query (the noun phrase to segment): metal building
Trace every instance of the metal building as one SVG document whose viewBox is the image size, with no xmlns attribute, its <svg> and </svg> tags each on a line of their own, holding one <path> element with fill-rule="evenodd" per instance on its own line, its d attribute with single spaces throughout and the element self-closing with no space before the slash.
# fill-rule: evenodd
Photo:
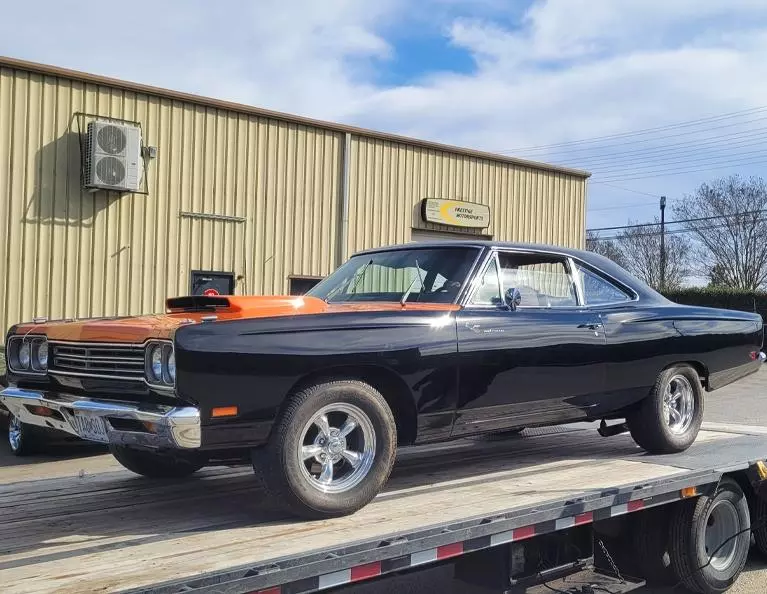
<svg viewBox="0 0 767 594">
<path fill-rule="evenodd" d="M 329 272 L 356 250 L 378 245 L 472 234 L 506 240 L 535 241 L 580 247 L 584 244 L 587 173 L 299 117 L 8 58 L 0 58 L 0 234 L 0 327 L 40 315 L 52 318 L 121 315 L 163 311 L 165 297 L 217 287 L 240 294 L 298 293 Z M 141 179 L 137 192 L 88 188 L 90 125 L 98 122 L 138 127 L 141 145 L 133 164 Z M 119 174 L 108 167 L 101 172 L 109 178 Z"/>
</svg>

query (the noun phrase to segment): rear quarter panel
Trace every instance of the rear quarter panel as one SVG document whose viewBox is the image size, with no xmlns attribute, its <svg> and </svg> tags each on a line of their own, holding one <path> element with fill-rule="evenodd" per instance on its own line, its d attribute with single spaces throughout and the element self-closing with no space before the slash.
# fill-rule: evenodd
<svg viewBox="0 0 767 594">
<path fill-rule="evenodd" d="M 204 323 L 180 328 L 176 333 L 177 389 L 179 397 L 200 405 L 203 425 L 212 428 L 226 426 L 226 431 L 203 431 L 204 448 L 207 434 L 220 445 L 258 445 L 265 440 L 275 417 L 294 386 L 309 376 L 320 374 L 346 374 L 348 369 L 374 368 L 387 371 L 401 380 L 420 417 L 431 415 L 435 432 L 440 427 L 449 434 L 456 401 L 457 347 L 454 313 L 419 311 L 390 312 L 352 312 Z M 237 405 L 240 414 L 234 420 L 213 419 L 210 414 L 211 408 Z"/>
<path fill-rule="evenodd" d="M 716 389 L 757 370 L 760 362 L 752 360 L 752 353 L 761 349 L 763 340 L 763 329 L 761 317 L 752 313 L 668 304 L 648 307 L 619 307 L 602 313 L 608 347 L 607 385 L 614 408 L 625 406 L 644 398 L 652 387 L 659 373 L 665 368 L 676 363 L 691 363 L 703 373 L 709 390 Z"/>
</svg>

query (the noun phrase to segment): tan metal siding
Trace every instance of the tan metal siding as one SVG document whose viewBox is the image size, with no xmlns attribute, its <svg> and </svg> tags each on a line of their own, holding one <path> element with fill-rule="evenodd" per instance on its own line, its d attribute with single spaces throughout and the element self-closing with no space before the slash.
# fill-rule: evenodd
<svg viewBox="0 0 767 594">
<path fill-rule="evenodd" d="M 418 206 L 424 197 L 467 199 L 490 205 L 491 227 L 467 233 L 509 240 L 536 241 L 583 247 L 586 181 L 583 174 L 457 149 L 377 133 L 272 114 L 247 107 L 44 68 L 16 66 L 0 67 L 0 231 L 5 239 L 0 245 L 0 327 L 37 316 L 56 318 L 134 314 L 161 311 L 167 296 L 188 293 L 191 270 L 223 270 L 235 273 L 237 294 L 286 293 L 289 276 L 325 276 L 350 253 L 366 247 L 411 241 L 413 229 L 455 234 L 456 229 L 422 223 Z M 148 163 L 147 194 L 87 193 L 80 188 L 80 135 L 90 119 L 73 117 L 76 112 L 133 120 L 141 123 L 145 145 L 158 146 L 158 157 Z M 344 134 L 350 134 L 348 235 L 342 238 Z M 230 220 L 211 219 L 199 215 L 222 215 Z"/>
<path fill-rule="evenodd" d="M 542 242 L 571 247 L 583 247 L 585 239 L 585 180 L 578 176 L 532 169 L 512 164 L 438 151 L 372 138 L 353 136 L 349 171 L 350 189 L 348 254 L 370 247 L 410 241 L 412 229 L 452 232 L 460 231 L 464 235 L 490 235 L 497 240 Z M 419 210 L 420 201 L 426 197 L 465 200 L 490 205 L 491 225 L 484 230 L 457 230 L 446 226 L 422 222 Z"/>
<path fill-rule="evenodd" d="M 289 274 L 325 276 L 336 266 L 342 133 L 145 94 L 2 67 L 0 79 L 0 228 L 6 240 L 0 243 L 0 323 L 2 327 L 37 316 L 56 318 L 132 314 L 163 311 L 165 297 L 188 292 L 191 269 L 232 270 L 238 278 L 237 293 L 286 293 Z M 81 191 L 79 178 L 80 152 L 76 111 L 141 122 L 145 144 L 158 147 L 158 156 L 148 164 L 147 195 Z M 214 220 L 182 216 L 186 212 L 243 217 L 245 222 Z"/>
</svg>

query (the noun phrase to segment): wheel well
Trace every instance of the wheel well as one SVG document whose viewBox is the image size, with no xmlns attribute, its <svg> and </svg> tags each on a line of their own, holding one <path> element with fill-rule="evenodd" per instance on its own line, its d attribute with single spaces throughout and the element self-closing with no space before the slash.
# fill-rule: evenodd
<svg viewBox="0 0 767 594">
<path fill-rule="evenodd" d="M 378 390 L 387 402 L 394 416 L 397 429 L 397 442 L 400 446 L 413 444 L 417 434 L 417 412 L 413 398 L 408 387 L 398 374 L 386 368 L 375 366 L 345 366 L 324 369 L 310 374 L 301 378 L 291 389 L 289 393 L 293 394 L 309 386 L 325 381 L 344 379 L 353 379 L 365 382 Z"/>
<path fill-rule="evenodd" d="M 694 369 L 697 373 L 701 381 L 702 386 L 707 389 L 708 385 L 708 381 L 709 373 L 707 368 L 702 362 L 693 360 L 689 360 L 685 361 L 678 361 L 673 363 L 666 366 L 663 370 L 664 371 L 669 368 L 678 365 L 688 365 Z"/>
</svg>

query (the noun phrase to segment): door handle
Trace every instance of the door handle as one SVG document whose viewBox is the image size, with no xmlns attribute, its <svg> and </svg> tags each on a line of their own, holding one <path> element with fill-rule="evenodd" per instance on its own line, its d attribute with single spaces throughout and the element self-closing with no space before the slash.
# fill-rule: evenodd
<svg viewBox="0 0 767 594">
<path fill-rule="evenodd" d="M 603 324 L 599 322 L 594 322 L 590 323 L 581 324 L 577 327 L 580 328 L 587 329 L 596 331 L 597 330 L 603 327 Z"/>
</svg>

